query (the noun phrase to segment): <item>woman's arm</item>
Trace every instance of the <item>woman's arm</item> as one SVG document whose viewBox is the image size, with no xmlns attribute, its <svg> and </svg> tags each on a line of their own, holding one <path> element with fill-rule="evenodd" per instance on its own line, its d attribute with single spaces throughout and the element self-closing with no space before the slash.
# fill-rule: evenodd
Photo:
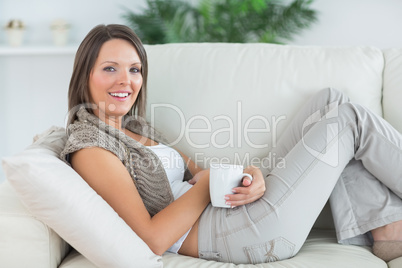
<svg viewBox="0 0 402 268">
<path fill-rule="evenodd" d="M 192 227 L 210 201 L 209 190 L 209 171 L 200 172 L 200 180 L 186 193 L 154 216 L 152 218 L 145 207 L 130 175 L 125 167 L 117 157 L 110 152 L 100 148 L 87 148 L 75 152 L 72 156 L 71 162 L 73 167 L 92 188 L 106 201 L 133 230 L 150 248 L 156 255 L 161 255 L 183 235 Z"/>
</svg>

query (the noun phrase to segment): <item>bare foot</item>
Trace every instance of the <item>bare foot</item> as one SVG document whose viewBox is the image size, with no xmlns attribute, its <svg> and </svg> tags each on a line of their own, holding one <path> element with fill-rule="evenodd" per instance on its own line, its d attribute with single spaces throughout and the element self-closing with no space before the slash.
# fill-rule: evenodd
<svg viewBox="0 0 402 268">
<path fill-rule="evenodd" d="M 402 241 L 402 221 L 397 221 L 381 227 L 372 230 L 373 239 L 376 241 Z"/>
</svg>

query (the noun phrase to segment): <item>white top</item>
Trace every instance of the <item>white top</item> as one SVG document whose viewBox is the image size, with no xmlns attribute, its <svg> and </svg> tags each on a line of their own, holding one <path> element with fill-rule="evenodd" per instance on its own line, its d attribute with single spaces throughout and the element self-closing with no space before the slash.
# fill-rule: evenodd
<svg viewBox="0 0 402 268">
<path fill-rule="evenodd" d="M 168 178 L 174 198 L 175 200 L 189 190 L 193 186 L 185 181 L 183 181 L 185 169 L 185 164 L 180 154 L 174 149 L 163 144 L 159 144 L 155 146 L 148 146 L 159 158 L 162 163 Z M 173 245 L 167 250 L 168 252 L 177 253 L 188 234 L 191 229 L 190 229 Z"/>
</svg>

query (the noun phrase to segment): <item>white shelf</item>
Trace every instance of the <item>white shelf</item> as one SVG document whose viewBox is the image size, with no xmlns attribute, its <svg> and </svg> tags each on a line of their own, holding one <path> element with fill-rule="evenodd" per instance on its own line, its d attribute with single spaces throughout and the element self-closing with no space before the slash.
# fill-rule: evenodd
<svg viewBox="0 0 402 268">
<path fill-rule="evenodd" d="M 40 45 L 34 46 L 36 45 L 27 46 L 13 47 L 5 45 L 0 45 L 0 56 L 15 56 L 13 55 L 20 56 L 24 56 L 47 55 L 74 55 L 78 49 L 78 45 L 69 45 L 61 47 L 53 46 L 49 45 L 47 46 L 38 46 Z"/>
</svg>

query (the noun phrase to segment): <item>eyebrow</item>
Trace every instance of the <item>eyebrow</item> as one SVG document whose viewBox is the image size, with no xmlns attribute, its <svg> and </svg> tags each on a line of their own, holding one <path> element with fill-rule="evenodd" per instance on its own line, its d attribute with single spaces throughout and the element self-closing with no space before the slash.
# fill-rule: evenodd
<svg viewBox="0 0 402 268">
<path fill-rule="evenodd" d="M 118 63 L 114 61 L 105 61 L 100 64 L 110 63 L 118 65 Z M 132 65 L 142 65 L 142 63 L 140 62 L 136 62 L 134 63 L 130 64 Z"/>
</svg>

